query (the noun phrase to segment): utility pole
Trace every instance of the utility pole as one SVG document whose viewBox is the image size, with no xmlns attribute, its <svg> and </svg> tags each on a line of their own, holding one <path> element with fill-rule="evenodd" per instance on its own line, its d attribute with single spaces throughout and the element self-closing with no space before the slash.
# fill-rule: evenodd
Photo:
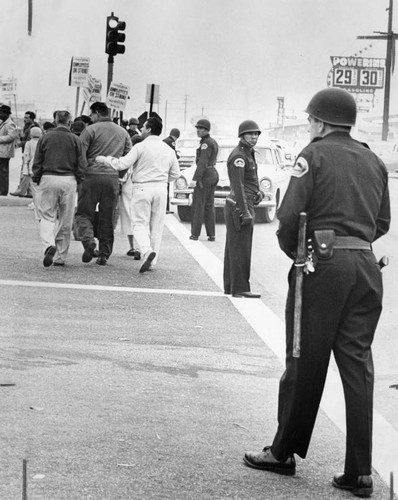
<svg viewBox="0 0 398 500">
<path fill-rule="evenodd" d="M 32 32 L 32 25 L 33 7 L 33 0 L 28 0 L 28 35 L 31 36 Z"/>
<path fill-rule="evenodd" d="M 389 113 L 390 97 L 391 77 L 395 62 L 395 42 L 398 38 L 398 34 L 393 32 L 392 28 L 393 18 L 393 0 L 389 0 L 389 8 L 387 9 L 389 13 L 388 18 L 388 31 L 386 32 L 374 31 L 374 33 L 378 33 L 378 35 L 364 36 L 357 36 L 357 39 L 368 39 L 387 40 L 386 63 L 385 89 L 384 94 L 383 121 L 382 134 L 382 140 L 387 142 L 389 129 Z"/>
<path fill-rule="evenodd" d="M 189 95 L 185 94 L 184 99 L 184 130 L 186 130 L 186 124 L 187 108 L 187 102 L 188 96 Z"/>
</svg>

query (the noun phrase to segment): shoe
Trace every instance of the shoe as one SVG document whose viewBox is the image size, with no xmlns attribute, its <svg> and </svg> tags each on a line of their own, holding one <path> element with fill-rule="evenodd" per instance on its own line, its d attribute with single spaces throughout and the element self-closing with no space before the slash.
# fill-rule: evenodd
<svg viewBox="0 0 398 500">
<path fill-rule="evenodd" d="M 332 482 L 332 485 L 337 488 L 351 491 L 355 496 L 364 497 L 370 497 L 373 492 L 373 480 L 371 475 L 353 475 L 341 473 L 335 475 Z"/>
<path fill-rule="evenodd" d="M 63 262 L 53 262 L 53 266 L 59 267 L 63 266 L 61 267 L 65 266 L 65 263 Z"/>
<path fill-rule="evenodd" d="M 224 290 L 224 294 L 229 295 L 231 295 L 231 291 Z"/>
<path fill-rule="evenodd" d="M 126 255 L 134 257 L 134 260 L 141 260 L 141 255 L 139 251 L 132 248 L 126 253 Z"/>
<path fill-rule="evenodd" d="M 294 456 L 292 455 L 285 461 L 279 461 L 272 455 L 271 448 L 268 446 L 266 446 L 261 453 L 247 452 L 244 456 L 244 463 L 248 466 L 257 469 L 269 471 L 284 475 L 294 475 L 296 471 L 296 465 Z"/>
<path fill-rule="evenodd" d="M 249 291 L 247 292 L 233 293 L 232 296 L 236 298 L 261 298 L 261 294 L 255 293 Z"/>
<path fill-rule="evenodd" d="M 98 253 L 96 249 L 86 248 L 85 249 L 82 256 L 82 262 L 87 263 L 91 262 L 91 261 L 94 257 L 98 257 Z"/>
<path fill-rule="evenodd" d="M 175 212 L 168 210 L 170 211 L 166 211 L 166 214 L 172 214 Z"/>
<path fill-rule="evenodd" d="M 134 248 L 131 248 L 127 251 L 126 255 L 129 256 L 133 256 L 134 258 L 135 252 L 136 252 Z"/>
<path fill-rule="evenodd" d="M 145 259 L 139 271 L 141 273 L 143 273 L 149 270 L 152 262 L 156 256 L 156 252 L 152 251 L 145 254 L 144 259 Z"/>
<path fill-rule="evenodd" d="M 12 192 L 8 193 L 12 196 L 18 197 L 22 197 L 20 193 L 18 192 L 10 193 Z"/>
<path fill-rule="evenodd" d="M 101 255 L 97 258 L 96 263 L 96 264 L 104 266 L 105 265 L 107 265 L 107 257 L 105 255 Z"/>
<path fill-rule="evenodd" d="M 50 267 L 53 263 L 53 259 L 56 252 L 56 247 L 54 246 L 49 246 L 45 251 L 44 255 L 43 264 L 44 267 Z"/>
<path fill-rule="evenodd" d="M 195 240 L 198 240 L 199 237 L 194 235 L 192 235 L 188 238 L 190 239 L 193 240 L 197 241 Z"/>
<path fill-rule="evenodd" d="M 215 241 L 215 236 L 209 236 L 208 239 L 208 241 L 213 242 Z"/>
</svg>

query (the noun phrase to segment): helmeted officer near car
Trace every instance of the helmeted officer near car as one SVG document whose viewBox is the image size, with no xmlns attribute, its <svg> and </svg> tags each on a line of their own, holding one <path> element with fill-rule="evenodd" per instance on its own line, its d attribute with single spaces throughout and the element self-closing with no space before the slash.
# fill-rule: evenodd
<svg viewBox="0 0 398 500">
<path fill-rule="evenodd" d="M 261 202 L 263 195 L 259 188 L 259 183 L 254 149 L 261 131 L 257 123 L 251 120 L 245 120 L 239 125 L 238 134 L 240 140 L 238 145 L 230 154 L 227 161 L 227 166 L 231 189 L 230 193 L 226 200 L 224 211 L 226 224 L 226 239 L 223 276 L 224 282 L 224 292 L 235 297 L 254 298 L 260 298 L 260 294 L 251 292 L 250 285 L 250 277 L 253 231 L 255 214 L 254 206 Z"/>
<path fill-rule="evenodd" d="M 370 496 L 374 490 L 371 473 L 373 396 L 374 374 L 371 346 L 382 307 L 382 277 L 380 269 L 370 245 L 390 229 L 390 208 L 387 171 L 383 163 L 367 146 L 350 137 L 350 130 L 356 120 L 356 102 L 348 92 L 337 88 L 327 88 L 316 93 L 310 101 L 306 110 L 309 115 L 311 142 L 296 159 L 288 189 L 278 211 L 279 227 L 277 234 L 281 249 L 293 259 L 299 242 L 297 236 L 299 213 L 307 213 L 307 238 L 311 239 L 312 251 L 308 247 L 307 262 L 308 274 L 304 273 L 301 316 L 301 357 L 293 357 L 293 335 L 295 274 L 293 265 L 289 277 L 289 290 L 286 307 L 286 369 L 280 381 L 278 415 L 278 428 L 272 444 L 259 453 L 245 453 L 244 462 L 251 467 L 291 475 L 295 473 L 294 453 L 305 459 L 307 453 L 326 378 L 330 356 L 332 350 L 343 382 L 346 410 L 346 451 L 344 473 L 335 475 L 331 484 L 337 488 L 348 490 L 357 496 Z"/>
<path fill-rule="evenodd" d="M 209 134 L 211 126 L 209 120 L 202 118 L 196 123 L 197 135 L 201 138 L 199 147 L 196 152 L 196 169 L 192 180 L 197 181 L 193 192 L 192 209 L 191 234 L 190 239 L 197 241 L 200 235 L 202 224 L 204 223 L 209 242 L 215 240 L 215 219 L 214 196 L 216 186 L 219 179 L 218 173 L 215 167 L 218 153 L 218 144 Z"/>
</svg>

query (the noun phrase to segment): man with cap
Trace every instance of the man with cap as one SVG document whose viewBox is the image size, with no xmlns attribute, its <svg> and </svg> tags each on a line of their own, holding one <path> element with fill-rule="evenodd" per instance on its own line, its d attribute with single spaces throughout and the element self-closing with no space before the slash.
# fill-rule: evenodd
<svg viewBox="0 0 398 500">
<path fill-rule="evenodd" d="M 263 195 L 259 188 L 259 183 L 257 171 L 257 166 L 254 154 L 254 149 L 261 131 L 257 123 L 251 120 L 246 120 L 239 125 L 238 134 L 240 140 L 238 145 L 230 154 L 227 161 L 227 166 L 231 189 L 230 193 L 226 200 L 226 204 L 224 209 L 226 225 L 226 240 L 224 260 L 224 293 L 231 294 L 235 297 L 244 298 L 260 298 L 260 294 L 251 292 L 250 285 L 250 277 L 252 244 L 254 220 L 254 206 L 262 201 Z"/>
<path fill-rule="evenodd" d="M 8 105 L 0 104 L 0 196 L 5 196 L 8 194 L 9 186 L 9 166 L 10 158 L 14 157 L 15 153 L 15 141 L 18 136 L 18 132 L 16 126 L 10 117 L 11 113 L 11 109 Z"/>
<path fill-rule="evenodd" d="M 299 213 L 307 212 L 307 226 L 306 237 L 311 239 L 311 250 L 307 245 L 308 273 L 304 273 L 301 316 L 301 336 L 300 357 L 293 356 L 294 293 L 296 278 L 293 265 L 289 275 L 289 289 L 286 307 L 286 369 L 280 381 L 278 407 L 278 428 L 272 444 L 259 453 L 247 452 L 243 460 L 250 467 L 287 475 L 295 474 L 296 467 L 294 454 L 306 457 L 326 378 L 330 356 L 332 351 L 342 379 L 346 408 L 346 451 L 344 472 L 334 476 L 332 483 L 334 487 L 346 490 L 357 496 L 370 496 L 374 490 L 371 473 L 373 393 L 374 375 L 371 346 L 382 307 L 383 284 L 380 268 L 372 251 L 372 243 L 388 231 L 390 223 L 390 206 L 386 165 L 365 145 L 350 137 L 350 128 L 355 125 L 357 108 L 354 98 L 344 90 L 330 87 L 315 94 L 307 106 L 311 142 L 297 157 L 287 191 L 278 212 L 279 226 L 277 234 L 281 249 L 291 258 L 295 257 L 297 247 Z"/>
<path fill-rule="evenodd" d="M 215 189 L 220 176 L 215 168 L 218 152 L 218 144 L 210 135 L 210 122 L 206 119 L 199 119 L 196 125 L 197 134 L 200 139 L 199 147 L 196 152 L 196 169 L 193 178 L 196 183 L 193 194 L 192 207 L 191 240 L 198 240 L 201 232 L 201 227 L 204 222 L 207 235 L 209 241 L 215 241 L 215 220 L 214 197 Z"/>
<path fill-rule="evenodd" d="M 175 151 L 175 153 L 178 160 L 179 156 L 176 150 L 176 142 L 179 137 L 180 137 L 180 133 L 179 129 L 175 128 L 172 128 L 168 137 L 167 137 L 162 141 L 164 142 Z M 170 185 L 168 182 L 167 191 L 167 197 L 166 214 L 174 213 L 170 210 L 169 197 L 169 191 Z"/>
</svg>

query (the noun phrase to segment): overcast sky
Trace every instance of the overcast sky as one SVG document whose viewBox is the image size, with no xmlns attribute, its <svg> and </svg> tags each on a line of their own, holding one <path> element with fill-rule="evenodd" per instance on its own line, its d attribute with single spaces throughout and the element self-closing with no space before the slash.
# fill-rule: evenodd
<svg viewBox="0 0 398 500">
<path fill-rule="evenodd" d="M 0 76 L 7 78 L 13 76 L 18 79 L 17 99 L 35 103 L 36 109 L 50 111 L 67 107 L 74 113 L 76 88 L 67 86 L 71 56 L 91 57 L 90 73 L 106 86 L 107 70 L 107 57 L 104 51 L 106 17 L 113 11 L 126 25 L 126 53 L 115 57 L 114 81 L 129 85 L 131 97 L 125 112 L 126 117 L 140 114 L 146 109 L 145 100 L 146 84 L 160 84 L 159 114 L 164 117 L 167 103 L 167 127 L 192 128 L 191 119 L 203 113 L 221 128 L 233 131 L 242 119 L 256 119 L 262 128 L 277 120 L 277 96 L 285 97 L 286 113 L 306 117 L 302 112 L 313 93 L 325 87 L 332 55 L 352 55 L 362 50 L 362 55 L 370 57 L 386 57 L 386 41 L 357 40 L 356 35 L 371 35 L 375 31 L 387 31 L 388 0 L 100 0 L 33 0 L 33 36 L 27 34 L 27 0 L 1 0 L 2 13 L 0 23 L 2 38 L 0 57 Z M 398 110 L 398 88 L 396 74 L 392 80 L 391 99 L 391 113 Z M 382 113 L 383 92 L 377 91 L 377 112 Z M 393 27 L 398 32 L 398 20 Z M 398 6 L 394 18 L 398 19 Z"/>
</svg>

